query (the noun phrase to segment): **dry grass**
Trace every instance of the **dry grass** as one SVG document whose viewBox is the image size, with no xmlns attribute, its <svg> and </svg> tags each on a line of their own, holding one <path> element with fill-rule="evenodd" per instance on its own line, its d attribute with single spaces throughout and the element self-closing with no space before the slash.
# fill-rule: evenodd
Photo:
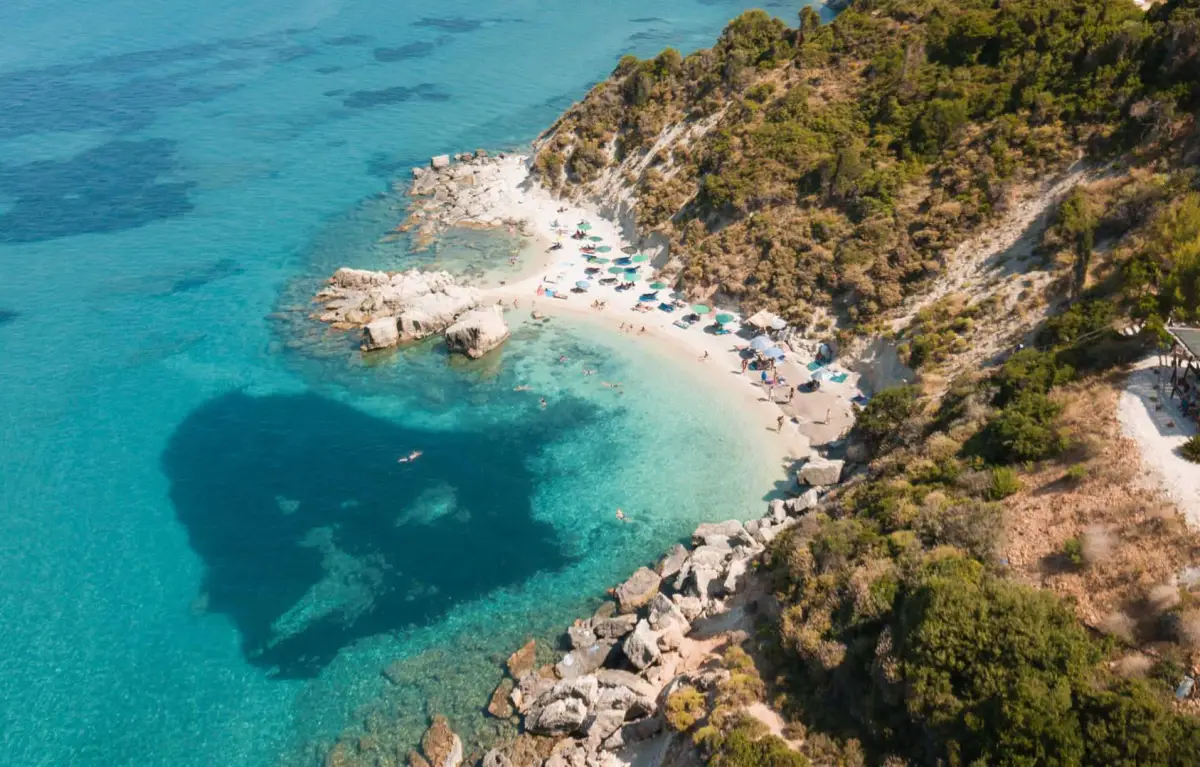
<svg viewBox="0 0 1200 767">
<path fill-rule="evenodd" d="M 1176 574 L 1200 556 L 1200 535 L 1188 528 L 1171 502 L 1138 482 L 1140 456 L 1135 443 L 1121 436 L 1116 414 L 1120 376 L 1116 375 L 1070 386 L 1057 395 L 1065 405 L 1063 422 L 1076 447 L 1061 461 L 1043 464 L 1023 476 L 1025 489 L 1008 499 L 1008 528 L 1002 555 L 1007 558 L 1015 578 L 1074 599 L 1081 621 L 1112 634 L 1147 638 L 1146 633 L 1128 621 L 1152 621 L 1178 601 L 1178 589 L 1172 585 Z M 1079 570 L 1061 566 L 1060 554 L 1067 539 L 1078 538 L 1084 545 L 1086 566 Z M 1065 476 L 1066 469 L 1077 463 L 1085 463 L 1088 472 L 1080 480 Z"/>
</svg>

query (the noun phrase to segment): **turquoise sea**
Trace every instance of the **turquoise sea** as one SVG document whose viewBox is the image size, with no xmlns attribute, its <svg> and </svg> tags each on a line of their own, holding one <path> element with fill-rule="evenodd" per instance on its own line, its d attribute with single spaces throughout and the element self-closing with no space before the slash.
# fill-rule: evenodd
<svg viewBox="0 0 1200 767">
<path fill-rule="evenodd" d="M 404 215 L 391 183 L 435 153 L 523 146 L 627 52 L 649 55 L 670 44 L 687 51 L 707 45 L 742 7 L 737 0 L 612 0 L 608 3 L 336 0 L 162 0 L 8 0 L 0 9 L 0 378 L 0 763 L 18 765 L 312 765 L 342 730 L 368 730 L 394 748 L 410 747 L 432 713 L 445 713 L 473 744 L 499 727 L 480 715 L 505 655 L 529 636 L 547 636 L 601 599 L 604 589 L 707 519 L 757 514 L 779 471 L 713 392 L 619 336 L 564 322 L 519 326 L 501 354 L 473 364 L 448 359 L 436 342 L 364 359 L 350 340 L 306 319 L 308 296 L 337 265 L 397 268 L 410 264 L 490 271 L 514 245 L 502 236 L 460 235 L 436 253 L 410 256 L 405 242 L 379 241 Z M 426 455 L 410 467 L 394 460 L 415 447 Z M 516 385 L 528 385 L 551 403 L 545 411 Z M 621 526 L 612 517 L 619 505 L 634 521 Z M 791 21 L 797 6 L 769 8 Z"/>
</svg>

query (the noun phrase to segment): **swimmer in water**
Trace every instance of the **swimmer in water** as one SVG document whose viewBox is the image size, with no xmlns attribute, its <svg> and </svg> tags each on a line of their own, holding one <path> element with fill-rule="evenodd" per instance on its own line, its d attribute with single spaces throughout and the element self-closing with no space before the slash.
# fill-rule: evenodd
<svg viewBox="0 0 1200 767">
<path fill-rule="evenodd" d="M 513 390 L 517 392 L 530 391 L 531 387 L 527 385 L 517 385 Z"/>
<path fill-rule="evenodd" d="M 398 459 L 398 463 L 410 463 L 421 457 L 423 451 L 414 450 L 407 456 Z"/>
<path fill-rule="evenodd" d="M 621 521 L 626 522 L 628 521 L 628 518 L 619 507 L 616 511 L 616 518 Z"/>
<path fill-rule="evenodd" d="M 540 405 L 543 410 L 547 407 L 547 402 L 546 400 L 543 396 L 540 400 Z"/>
<path fill-rule="evenodd" d="M 564 355 L 560 355 L 559 362 L 562 363 L 566 363 L 567 359 L 568 358 Z"/>
</svg>

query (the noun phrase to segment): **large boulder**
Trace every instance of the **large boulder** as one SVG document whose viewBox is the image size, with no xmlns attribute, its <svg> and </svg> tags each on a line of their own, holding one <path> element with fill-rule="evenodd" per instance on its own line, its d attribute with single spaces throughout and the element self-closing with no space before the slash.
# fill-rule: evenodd
<svg viewBox="0 0 1200 767">
<path fill-rule="evenodd" d="M 800 514 L 817 506 L 820 499 L 820 493 L 815 487 L 811 487 L 799 496 L 788 500 L 785 504 L 789 513 L 794 514 Z"/>
<path fill-rule="evenodd" d="M 625 640 L 623 647 L 624 653 L 633 666 L 641 670 L 653 665 L 662 656 L 657 644 L 657 638 L 646 620 L 640 620 L 635 629 Z"/>
<path fill-rule="evenodd" d="M 664 580 L 678 573 L 688 557 L 688 551 L 682 544 L 676 543 L 660 561 L 656 569 L 660 577 Z"/>
<path fill-rule="evenodd" d="M 602 619 L 593 619 L 591 629 L 598 639 L 615 639 L 625 636 L 634 630 L 638 620 L 636 614 L 629 613 Z"/>
<path fill-rule="evenodd" d="M 463 759 L 463 746 L 461 740 L 450 728 L 446 719 L 440 715 L 434 717 L 433 722 L 423 736 L 421 742 L 421 748 L 426 759 L 432 767 L 459 767 Z"/>
<path fill-rule="evenodd" d="M 399 316 L 399 329 L 403 341 L 417 340 L 447 330 L 455 324 L 457 319 L 477 307 L 479 302 L 478 290 L 450 285 L 437 292 L 429 292 L 410 300 Z M 504 331 L 507 339 L 507 328 L 505 324 Z M 501 325 L 504 319 L 500 318 Z"/>
<path fill-rule="evenodd" d="M 714 535 L 722 535 L 728 537 L 732 537 L 736 535 L 744 529 L 742 523 L 737 520 L 727 520 L 727 521 L 716 523 L 705 523 L 696 528 L 693 534 L 693 542 L 697 544 L 702 543 L 706 537 Z"/>
<path fill-rule="evenodd" d="M 685 635 L 690 627 L 688 621 L 678 607 L 662 593 L 656 595 L 650 603 L 649 612 L 647 620 L 651 629 L 655 631 L 664 631 L 673 627 L 678 629 Z"/>
<path fill-rule="evenodd" d="M 511 760 L 502 752 L 498 749 L 494 748 L 485 754 L 481 762 L 481 767 L 513 767 Z"/>
<path fill-rule="evenodd" d="M 388 348 L 396 345 L 400 339 L 397 321 L 396 317 L 384 317 L 376 319 L 364 326 L 361 348 L 366 351 Z"/>
<path fill-rule="evenodd" d="M 477 359 L 498 347 L 510 336 L 510 331 L 499 306 L 485 309 L 474 309 L 462 315 L 450 326 L 446 329 L 446 342 L 450 350 L 462 352 L 472 359 Z"/>
<path fill-rule="evenodd" d="M 448 154 L 443 154 L 441 155 L 433 156 L 430 161 L 431 168 L 438 170 L 444 169 L 449 167 L 451 163 L 450 158 Z"/>
<path fill-rule="evenodd" d="M 517 684 L 510 695 L 510 700 L 519 712 L 526 713 L 542 695 L 550 691 L 556 683 L 556 679 L 553 667 L 546 667 L 546 673 L 536 672 L 531 672 L 525 675 Z"/>
<path fill-rule="evenodd" d="M 511 695 L 514 689 L 514 681 L 506 677 L 502 679 L 495 689 L 490 699 L 487 709 L 488 713 L 497 718 L 506 719 L 514 714 L 514 710 L 511 701 Z"/>
<path fill-rule="evenodd" d="M 579 731 L 587 718 L 589 710 L 597 700 L 599 693 L 599 685 L 597 679 L 591 675 L 577 679 L 565 680 L 557 684 L 549 691 L 540 697 L 526 716 L 525 726 L 528 731 L 537 734 L 559 736 Z"/>
<path fill-rule="evenodd" d="M 659 589 L 661 581 L 660 576 L 652 570 L 646 567 L 640 567 L 629 579 L 618 587 L 615 592 L 622 613 L 630 613 L 649 603 Z"/>
<path fill-rule="evenodd" d="M 568 640 L 572 649 L 584 649 L 595 644 L 598 638 L 587 623 L 582 623 L 570 626 L 567 630 Z"/>
<path fill-rule="evenodd" d="M 612 669 L 604 669 L 597 672 L 596 676 L 602 695 L 605 688 L 622 687 L 627 688 L 642 698 L 647 698 L 653 701 L 657 692 L 654 686 L 640 677 L 628 671 Z"/>
<path fill-rule="evenodd" d="M 514 680 L 521 680 L 534 670 L 536 658 L 536 641 L 531 639 L 519 649 L 512 653 L 505 663 L 510 675 Z"/>
<path fill-rule="evenodd" d="M 839 482 L 844 465 L 844 461 L 827 459 L 818 455 L 812 455 L 801 468 L 798 474 L 799 482 L 815 487 L 834 485 Z"/>
<path fill-rule="evenodd" d="M 565 680 L 570 680 L 590 674 L 604 665 L 609 658 L 617 642 L 613 639 L 599 640 L 589 647 L 569 651 L 555 667 L 560 677 Z"/>
</svg>

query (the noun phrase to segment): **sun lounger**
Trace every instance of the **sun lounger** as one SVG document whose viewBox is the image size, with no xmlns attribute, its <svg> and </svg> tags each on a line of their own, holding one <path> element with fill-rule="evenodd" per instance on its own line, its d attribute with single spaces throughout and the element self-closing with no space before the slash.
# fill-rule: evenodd
<svg viewBox="0 0 1200 767">
<path fill-rule="evenodd" d="M 639 297 L 639 301 L 657 301 L 657 292 L 651 292 L 642 295 Z"/>
<path fill-rule="evenodd" d="M 671 304 L 663 302 L 665 303 L 660 303 L 658 308 L 664 312 L 671 313 L 675 311 L 675 307 Z"/>
<path fill-rule="evenodd" d="M 688 323 L 681 319 L 682 320 L 677 320 L 672 324 L 675 326 L 685 330 L 691 327 L 690 323 Z"/>
</svg>

